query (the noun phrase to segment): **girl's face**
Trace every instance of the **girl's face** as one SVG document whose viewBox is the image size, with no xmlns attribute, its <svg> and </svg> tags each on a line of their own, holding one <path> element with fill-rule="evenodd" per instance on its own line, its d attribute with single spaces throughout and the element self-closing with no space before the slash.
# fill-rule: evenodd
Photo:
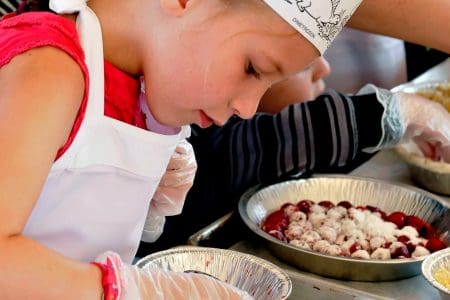
<svg viewBox="0 0 450 300">
<path fill-rule="evenodd" d="M 153 40 L 152 51 L 153 57 L 144 62 L 144 71 L 146 90 L 149 106 L 155 118 L 165 125 L 178 126 L 195 123 L 202 127 L 207 127 L 213 124 L 222 125 L 234 114 L 242 118 L 250 118 L 255 112 L 261 97 L 271 85 L 305 68 L 318 54 L 317 50 L 298 33 L 273 12 L 270 8 L 253 0 L 230 1 L 235 3 L 227 5 L 219 1 L 199 0 L 182 10 L 182 14 L 177 15 L 174 21 L 167 23 L 167 30 L 161 30 L 158 38 Z"/>
</svg>

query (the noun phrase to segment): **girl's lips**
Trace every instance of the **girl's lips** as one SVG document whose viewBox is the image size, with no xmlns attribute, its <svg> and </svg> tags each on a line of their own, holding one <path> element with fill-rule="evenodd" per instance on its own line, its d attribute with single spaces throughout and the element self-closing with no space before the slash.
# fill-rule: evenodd
<svg viewBox="0 0 450 300">
<path fill-rule="evenodd" d="M 213 119 L 212 119 L 206 115 L 206 114 L 202 111 L 199 112 L 200 118 L 200 127 L 205 128 L 210 127 L 213 123 Z"/>
</svg>

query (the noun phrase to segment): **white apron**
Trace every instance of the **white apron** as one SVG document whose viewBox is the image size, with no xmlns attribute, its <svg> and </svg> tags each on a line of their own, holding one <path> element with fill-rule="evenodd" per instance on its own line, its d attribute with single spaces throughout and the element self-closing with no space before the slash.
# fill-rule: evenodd
<svg viewBox="0 0 450 300">
<path fill-rule="evenodd" d="M 70 1 L 56 0 L 51 9 L 63 13 L 79 12 L 77 19 L 77 27 L 85 54 L 90 77 L 90 88 L 85 116 L 81 126 L 71 146 L 53 165 L 41 194 L 24 229 L 23 234 L 67 256 L 84 261 L 91 261 L 99 254 L 108 250 L 116 251 L 125 262 L 131 262 L 138 247 L 149 205 L 156 188 L 165 170 L 171 155 L 179 141 L 189 135 L 189 126 L 183 127 L 179 134 L 167 136 L 153 133 L 108 117 L 104 116 L 104 75 L 102 38 L 100 25 L 95 15 L 86 5 L 85 1 Z"/>
</svg>

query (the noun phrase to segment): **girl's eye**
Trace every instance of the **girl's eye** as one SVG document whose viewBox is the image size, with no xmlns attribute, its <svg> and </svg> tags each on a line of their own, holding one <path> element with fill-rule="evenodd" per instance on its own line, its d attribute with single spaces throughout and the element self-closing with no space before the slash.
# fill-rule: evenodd
<svg viewBox="0 0 450 300">
<path fill-rule="evenodd" d="M 253 76 L 257 79 L 260 79 L 260 75 L 255 69 L 252 63 L 253 62 L 249 62 L 246 69 L 246 73 Z"/>
</svg>

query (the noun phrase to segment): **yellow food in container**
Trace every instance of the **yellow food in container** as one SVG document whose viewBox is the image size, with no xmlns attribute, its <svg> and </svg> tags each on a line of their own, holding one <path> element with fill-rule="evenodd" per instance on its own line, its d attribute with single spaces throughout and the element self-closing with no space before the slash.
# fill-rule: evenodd
<svg viewBox="0 0 450 300">
<path fill-rule="evenodd" d="M 417 94 L 437 102 L 441 104 L 450 112 L 450 83 L 448 84 L 440 84 L 433 88 L 422 89 L 417 91 Z"/>
<path fill-rule="evenodd" d="M 442 266 L 435 272 L 434 277 L 439 283 L 445 287 L 445 288 L 450 289 L 450 270 L 449 266 Z"/>
</svg>

